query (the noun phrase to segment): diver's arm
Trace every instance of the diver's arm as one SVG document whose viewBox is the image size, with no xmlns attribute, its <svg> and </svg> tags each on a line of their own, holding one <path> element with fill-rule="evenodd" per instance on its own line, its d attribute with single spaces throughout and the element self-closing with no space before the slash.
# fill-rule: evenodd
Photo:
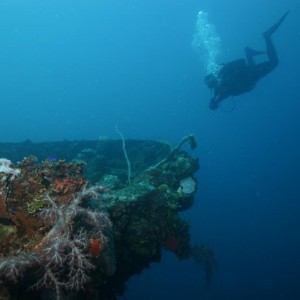
<svg viewBox="0 0 300 300">
<path fill-rule="evenodd" d="M 218 108 L 219 102 L 219 95 L 215 92 L 213 97 L 211 99 L 209 103 L 209 108 L 212 110 L 214 110 Z"/>
<path fill-rule="evenodd" d="M 215 101 L 215 102 L 219 103 L 231 95 L 228 95 L 223 92 L 221 92 L 217 90 L 215 90 L 214 95 L 211 100 L 211 101 Z"/>
<path fill-rule="evenodd" d="M 230 96 L 231 95 L 227 95 L 220 93 L 219 93 L 215 90 L 214 96 L 211 99 L 209 103 L 209 108 L 212 110 L 216 110 L 218 107 L 221 101 L 222 101 Z"/>
</svg>

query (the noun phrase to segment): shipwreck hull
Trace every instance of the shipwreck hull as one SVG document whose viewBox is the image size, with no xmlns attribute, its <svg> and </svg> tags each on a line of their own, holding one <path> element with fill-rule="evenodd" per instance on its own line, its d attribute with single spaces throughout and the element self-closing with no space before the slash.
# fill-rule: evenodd
<svg viewBox="0 0 300 300">
<path fill-rule="evenodd" d="M 194 255 L 190 242 L 189 224 L 180 218 L 179 212 L 188 209 L 192 206 L 197 185 L 194 176 L 199 167 L 198 161 L 180 148 L 186 141 L 194 146 L 193 136 L 188 136 L 175 149 L 165 142 L 128 140 L 75 141 L 40 143 L 0 143 L 0 157 L 12 160 L 12 165 L 3 160 L 0 172 L 0 299 L 39 299 L 46 296 L 52 299 L 87 299 L 115 299 L 124 292 L 126 281 L 134 274 L 138 274 L 152 262 L 160 262 L 162 250 L 172 251 L 179 259 L 187 259 Z"/>
</svg>

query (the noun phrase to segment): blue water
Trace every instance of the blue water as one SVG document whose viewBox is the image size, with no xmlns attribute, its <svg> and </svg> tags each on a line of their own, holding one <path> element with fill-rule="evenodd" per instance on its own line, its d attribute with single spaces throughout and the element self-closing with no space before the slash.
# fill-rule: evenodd
<svg viewBox="0 0 300 300">
<path fill-rule="evenodd" d="M 141 275 L 130 280 L 124 299 L 135 300 L 161 299 L 266 300 L 300 300 L 300 234 L 300 193 L 299 122 L 300 98 L 299 84 L 300 50 L 300 3 L 296 0 L 254 0 L 250 1 L 232 0 L 195 1 L 191 0 L 118 0 L 38 0 L 0 0 L 0 112 L 0 141 L 43 141 L 69 139 L 96 139 L 101 136 L 120 138 L 115 130 L 116 125 L 129 138 L 166 140 L 176 144 L 185 134 L 195 133 L 199 146 L 192 154 L 200 157 L 201 167 L 198 173 L 199 187 L 194 207 L 181 215 L 192 223 L 192 244 L 207 243 L 216 251 L 217 267 L 210 288 L 206 290 L 203 271 L 191 261 L 179 261 L 171 254 L 165 253 L 161 264 L 154 264 Z M 265 49 L 261 33 L 276 21 L 288 8 L 292 12 L 273 38 L 279 54 L 280 66 L 259 82 L 254 91 L 235 98 L 235 108 L 231 113 L 220 110 L 213 112 L 208 109 L 210 92 L 202 82 L 206 70 L 192 46 L 198 10 L 206 11 L 221 40 L 220 62 L 242 57 L 245 45 L 258 49 Z M 224 110 L 232 108 L 232 98 L 224 102 Z"/>
</svg>

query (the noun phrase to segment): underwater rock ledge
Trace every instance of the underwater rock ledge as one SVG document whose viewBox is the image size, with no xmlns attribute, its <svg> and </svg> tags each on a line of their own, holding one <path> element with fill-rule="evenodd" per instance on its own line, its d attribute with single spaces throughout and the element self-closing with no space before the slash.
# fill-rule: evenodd
<svg viewBox="0 0 300 300">
<path fill-rule="evenodd" d="M 197 183 L 194 176 L 199 167 L 198 159 L 192 157 L 181 148 L 187 141 L 193 149 L 196 144 L 193 136 L 187 136 L 174 148 L 164 142 L 152 141 L 126 140 L 126 150 L 129 162 L 125 158 L 121 140 L 73 141 L 34 143 L 27 141 L 23 143 L 0 143 L 0 157 L 12 160 L 11 164 L 4 160 L 5 167 L 1 168 L 0 159 L 0 299 L 115 299 L 124 293 L 126 281 L 133 275 L 141 273 L 152 262 L 160 262 L 162 250 L 171 251 L 180 259 L 188 259 L 194 255 L 190 242 L 189 224 L 180 218 L 179 212 L 190 208 L 193 204 Z"/>
</svg>

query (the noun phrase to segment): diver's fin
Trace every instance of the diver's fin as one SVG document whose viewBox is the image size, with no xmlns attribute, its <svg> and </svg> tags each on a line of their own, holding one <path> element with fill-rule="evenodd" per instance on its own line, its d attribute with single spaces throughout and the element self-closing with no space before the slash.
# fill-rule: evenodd
<svg viewBox="0 0 300 300">
<path fill-rule="evenodd" d="M 261 51 L 255 50 L 249 47 L 246 47 L 245 50 L 247 57 L 248 55 L 251 56 L 256 56 L 261 55 L 266 53 L 265 51 Z"/>
<path fill-rule="evenodd" d="M 262 34 L 266 38 L 270 38 L 274 32 L 278 29 L 286 17 L 289 13 L 289 11 L 287 11 L 275 24 Z"/>
</svg>

